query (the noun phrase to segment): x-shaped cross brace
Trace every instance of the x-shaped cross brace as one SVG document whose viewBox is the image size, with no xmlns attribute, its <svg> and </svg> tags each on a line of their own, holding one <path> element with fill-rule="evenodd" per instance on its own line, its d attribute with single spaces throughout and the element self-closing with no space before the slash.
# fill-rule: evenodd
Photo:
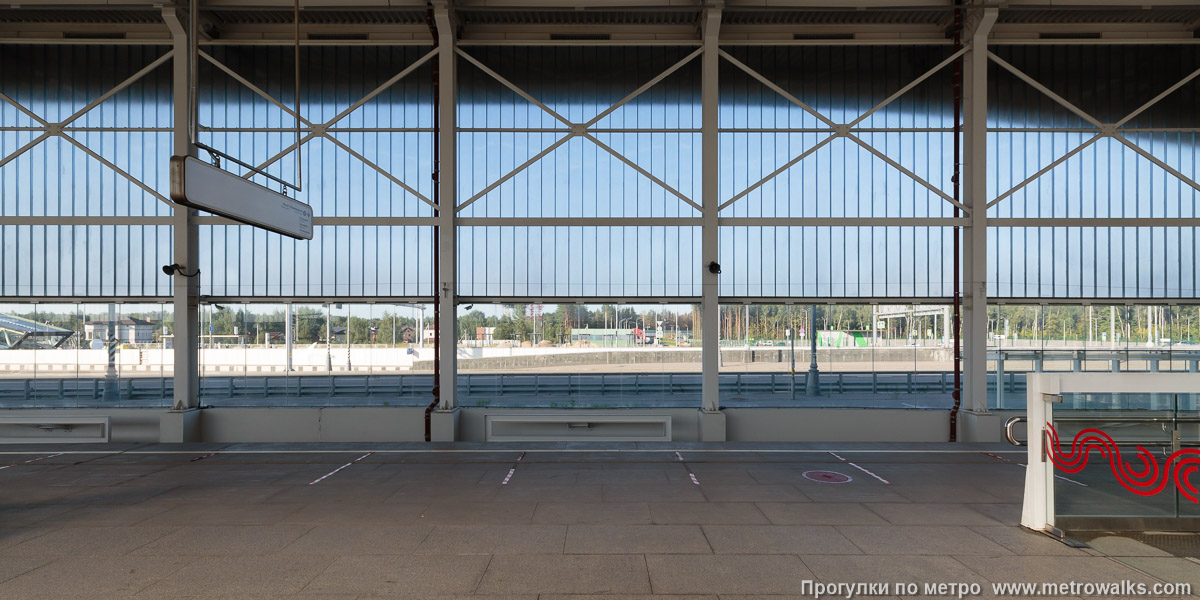
<svg viewBox="0 0 1200 600">
<path fill-rule="evenodd" d="M 304 144 L 315 138 L 320 137 L 329 141 L 436 210 L 439 208 L 433 201 L 330 134 L 327 130 L 345 117 L 411 73 L 437 55 L 438 50 L 434 49 L 424 55 L 406 68 L 324 123 L 315 124 L 296 113 L 294 109 L 285 105 L 204 51 L 200 51 L 200 56 L 269 102 L 301 122 L 310 132 L 258 166 L 258 171 L 264 169 L 278 161 Z M 256 172 L 249 172 L 242 176 L 246 179 L 251 178 Z"/>
<path fill-rule="evenodd" d="M 718 210 L 723 209 L 755 190 L 834 140 L 843 137 L 853 141 L 874 155 L 945 200 L 961 209 L 969 215 L 970 210 L 951 196 L 894 160 L 865 142 L 853 133 L 854 129 L 870 116 L 906 93 L 963 55 L 968 50 L 965 46 L 849 123 L 841 124 L 836 123 L 753 69 L 723 50 L 719 50 L 719 54 L 734 65 L 822 122 L 832 130 L 831 134 L 747 188 L 719 205 Z"/>
<path fill-rule="evenodd" d="M 65 133 L 65 128 L 99 105 L 157 68 L 173 56 L 173 51 L 168 51 L 163 55 L 60 122 L 54 123 L 49 122 L 1 92 L 0 99 L 8 103 L 38 123 L 44 129 L 43 133 L 22 146 L 12 153 L 0 159 L 0 168 L 49 138 L 56 136 L 68 142 L 161 201 L 168 204 L 172 204 L 167 198 L 71 136 Z"/>
<path fill-rule="evenodd" d="M 569 132 L 563 137 L 497 180 L 493 182 L 457 206 L 456 210 L 460 211 L 541 159 L 574 137 L 581 137 L 587 139 L 645 177 L 700 212 L 701 206 L 662 180 L 624 156 L 589 133 L 588 129 L 619 108 L 652 87 L 701 54 L 704 49 L 698 49 L 682 59 L 625 97 L 585 123 L 573 123 L 476 59 L 460 49 L 456 48 L 458 54 L 487 74 L 520 96 L 541 109 L 569 128 Z"/>
<path fill-rule="evenodd" d="M 1118 129 L 1158 102 L 1200 75 L 1200 68 L 1194 71 L 1115 123 L 1107 124 L 1100 121 L 990 51 L 987 56 L 994 62 L 1065 108 L 1074 113 L 1097 128 L 1099 132 L 1072 150 L 1047 165 L 1015 186 L 987 203 L 987 209 L 1007 198 L 1102 138 L 1107 137 L 1115 139 L 1156 165 L 1162 168 L 1194 189 L 1200 192 L 1200 184 L 1151 154 L 1118 132 Z"/>
</svg>

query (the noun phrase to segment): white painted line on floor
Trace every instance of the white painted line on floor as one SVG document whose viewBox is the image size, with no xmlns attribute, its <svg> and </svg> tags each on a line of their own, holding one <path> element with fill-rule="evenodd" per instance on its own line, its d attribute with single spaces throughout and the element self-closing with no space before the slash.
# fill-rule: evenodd
<svg viewBox="0 0 1200 600">
<path fill-rule="evenodd" d="M 1054 477 L 1083 487 L 1090 487 L 1089 485 L 1060 475 L 1055 474 Z M 1020 463 L 1013 463 L 1021 467 L 1028 468 L 1026 464 Z"/>
<path fill-rule="evenodd" d="M 351 462 L 343 465 L 332 471 L 309 483 L 309 485 L 314 485 L 318 483 L 355 463 Z"/>
<path fill-rule="evenodd" d="M 680 452 L 679 451 L 675 451 L 674 453 L 678 460 L 682 462 L 684 460 Z"/>
<path fill-rule="evenodd" d="M 0 470 L 8 468 L 14 465 L 0 465 Z"/>
<path fill-rule="evenodd" d="M 61 452 L 58 453 L 33 459 L 25 461 L 25 463 L 30 463 L 63 455 L 66 453 Z"/>
<path fill-rule="evenodd" d="M 854 467 L 875 478 L 885 484 L 891 485 L 889 481 L 870 471 L 852 462 L 846 463 Z"/>
<path fill-rule="evenodd" d="M 844 462 L 846 459 L 834 452 L 830 451 L 829 454 L 835 457 Z"/>
<path fill-rule="evenodd" d="M 689 476 L 692 482 L 696 485 L 700 485 L 700 483 L 694 473 L 689 472 Z"/>
<path fill-rule="evenodd" d="M 194 462 L 205 459 L 209 457 L 213 456 L 217 453 L 215 452 L 204 455 L 195 457 L 191 459 L 190 458 L 190 462 Z"/>
<path fill-rule="evenodd" d="M 517 462 L 521 462 L 524 457 L 526 452 L 522 451 L 517 458 Z"/>
<path fill-rule="evenodd" d="M 999 456 L 995 454 L 987 452 L 984 452 L 985 455 L 995 458 L 999 460 L 1025 468 L 1027 468 L 1027 465 L 1023 463 L 1016 463 L 1007 458 Z M 1085 487 L 1091 487 L 1086 484 L 1055 474 L 1056 478 Z"/>
<path fill-rule="evenodd" d="M 515 470 L 515 467 L 510 469 L 502 482 L 502 485 L 507 485 L 514 474 Z"/>
<path fill-rule="evenodd" d="M 372 451 L 367 453 L 352 461 L 341 466 L 336 469 L 309 483 L 310 486 L 320 482 L 342 470 L 366 458 L 375 452 Z"/>
</svg>

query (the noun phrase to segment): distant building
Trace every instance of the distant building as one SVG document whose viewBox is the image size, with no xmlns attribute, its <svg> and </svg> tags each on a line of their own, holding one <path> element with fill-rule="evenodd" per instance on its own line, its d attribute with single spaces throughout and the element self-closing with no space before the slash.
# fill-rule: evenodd
<svg viewBox="0 0 1200 600">
<path fill-rule="evenodd" d="M 572 328 L 569 333 L 571 343 L 587 342 L 600 346 L 633 346 L 645 343 L 642 330 L 630 328 L 613 329 L 601 328 Z"/>
<path fill-rule="evenodd" d="M 415 328 L 411 326 L 401 326 L 399 330 L 400 341 L 406 343 L 412 343 L 415 339 Z"/>
<path fill-rule="evenodd" d="M 116 321 L 115 337 L 119 343 L 153 343 L 154 322 L 131 317 L 125 317 Z M 84 323 L 84 337 L 89 340 L 95 339 L 106 340 L 109 334 L 109 321 L 88 321 Z"/>
<path fill-rule="evenodd" d="M 423 333 L 423 340 L 427 343 L 431 343 L 435 340 L 436 336 L 436 329 L 431 325 L 424 328 Z"/>
<path fill-rule="evenodd" d="M 475 336 L 475 341 L 488 342 L 492 342 L 494 338 L 495 327 L 476 327 Z"/>
</svg>

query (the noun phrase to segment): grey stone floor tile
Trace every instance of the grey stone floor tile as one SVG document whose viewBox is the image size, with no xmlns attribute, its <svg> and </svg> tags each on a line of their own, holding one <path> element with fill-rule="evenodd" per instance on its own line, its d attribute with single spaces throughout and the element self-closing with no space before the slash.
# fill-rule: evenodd
<svg viewBox="0 0 1200 600">
<path fill-rule="evenodd" d="M 318 525 L 309 530 L 286 546 L 278 551 L 283 554 L 322 555 L 342 556 L 347 555 L 399 554 L 410 554 L 432 530 L 432 526 L 418 525 L 390 526 L 383 525 Z"/>
<path fill-rule="evenodd" d="M 414 550 L 414 554 L 555 554 L 562 553 L 567 532 L 567 525 L 542 525 L 522 524 L 518 525 L 437 525 Z"/>
<path fill-rule="evenodd" d="M 579 484 L 579 473 L 598 473 L 598 470 L 575 470 L 568 468 L 564 465 L 540 465 L 523 463 L 519 464 L 507 463 L 494 466 L 485 473 L 481 479 L 480 483 L 500 483 L 507 477 L 509 469 L 515 469 L 512 479 L 524 483 L 543 485 L 567 486 Z M 587 482 L 597 484 L 601 482 Z"/>
<path fill-rule="evenodd" d="M 1153 579 L 1110 558 L 1101 556 L 1005 556 L 989 557 L 960 555 L 955 558 L 990 582 L 1051 582 L 1108 583 L 1126 580 L 1153 584 Z"/>
<path fill-rule="evenodd" d="M 701 488 L 701 492 L 709 502 L 808 502 L 809 498 L 790 485 L 767 485 L 757 484 L 733 485 L 722 483 L 715 484 L 704 478 Z"/>
<path fill-rule="evenodd" d="M 972 530 L 1003 546 L 1014 554 L 1021 555 L 1057 555 L 1076 556 L 1085 555 L 1082 550 L 1070 546 L 1046 535 L 1030 531 L 1020 527 L 1010 526 L 970 526 Z"/>
<path fill-rule="evenodd" d="M 135 550 L 132 554 L 154 556 L 247 556 L 274 553 L 290 544 L 313 527 L 306 525 L 272 525 L 268 526 L 209 526 L 181 527 L 174 532 Z"/>
<path fill-rule="evenodd" d="M 807 567 L 795 555 L 647 555 L 646 559 L 654 592 L 660 594 L 703 594 L 707 593 L 774 594 L 791 594 L 800 592 L 803 580 L 814 578 Z"/>
<path fill-rule="evenodd" d="M 16 529 L 40 527 L 47 521 L 53 519 L 82 505 L 81 503 L 64 502 L 53 504 L 13 505 L 0 508 L 0 532 L 6 529 Z M 4 545 L 3 533 L 0 534 L 0 548 Z M 20 498 L 14 494 L 9 498 Z"/>
<path fill-rule="evenodd" d="M 109 526 L 131 526 L 171 509 L 171 505 L 160 503 L 140 503 L 136 504 L 111 506 L 83 505 L 54 517 L 53 522 L 58 527 Z"/>
<path fill-rule="evenodd" d="M 848 484 L 827 484 L 813 483 L 796 485 L 797 489 L 814 502 L 894 503 L 910 503 L 910 499 L 891 489 L 892 486 L 880 484 L 873 481 L 864 481 L 858 479 Z"/>
<path fill-rule="evenodd" d="M 644 484 L 632 485 L 604 484 L 603 489 L 603 501 L 608 502 L 705 502 L 706 500 L 698 485 L 690 483 L 666 484 Z"/>
<path fill-rule="evenodd" d="M 1155 577 L 1167 583 L 1177 584 L 1186 583 L 1191 585 L 1192 595 L 1196 595 L 1200 590 L 1200 563 L 1183 558 L 1169 557 L 1120 557 L 1118 561 Z"/>
<path fill-rule="evenodd" d="M 696 525 L 570 525 L 567 532 L 565 550 L 566 554 L 636 554 L 647 553 L 668 554 L 685 553 L 711 554 L 712 550 L 701 528 Z"/>
<path fill-rule="evenodd" d="M 654 524 L 766 524 L 770 522 L 753 502 L 728 503 L 706 502 L 702 503 L 690 502 L 649 503 Z"/>
<path fill-rule="evenodd" d="M 53 531 L 51 527 L 0 527 L 0 550 L 37 537 Z"/>
<path fill-rule="evenodd" d="M 6 556 L 0 562 L 0 583 L 7 581 L 22 574 L 48 563 L 56 559 L 54 557 L 44 556 Z"/>
<path fill-rule="evenodd" d="M 263 502 L 280 492 L 284 488 L 280 486 L 264 485 L 229 485 L 218 482 L 206 483 L 193 483 L 182 485 L 153 496 L 152 500 L 157 502 L 209 504 L 222 503 L 250 503 Z"/>
<path fill-rule="evenodd" d="M 813 600 L 811 595 L 807 596 L 788 594 L 753 594 L 749 595 L 739 594 L 720 594 L 717 600 Z M 869 596 L 870 600 L 900 600 L 899 597 L 881 596 Z"/>
<path fill-rule="evenodd" d="M 227 525 L 269 525 L 278 523 L 304 506 L 300 504 L 246 503 L 235 503 L 214 501 L 209 503 L 189 503 L 174 505 L 168 510 L 141 521 L 138 525 L 147 526 Z"/>
<path fill-rule="evenodd" d="M 746 468 L 747 474 L 759 484 L 795 484 L 803 481 L 803 471 L 822 468 L 815 465 L 808 465 L 801 468 L 785 465 L 777 465 L 765 466 L 754 464 Z"/>
<path fill-rule="evenodd" d="M 172 533 L 177 528 L 169 527 L 70 527 L 55 530 L 40 536 L 6 548 L 0 551 L 0 556 L 117 556 L 125 554 Z"/>
<path fill-rule="evenodd" d="M 473 524 L 477 525 L 488 524 L 530 524 L 536 504 L 531 502 L 435 502 L 426 507 L 414 522 L 418 524 L 436 525 L 440 524 L 461 525 Z"/>
<path fill-rule="evenodd" d="M 1088 546 L 1107 556 L 1120 557 L 1167 557 L 1172 556 L 1170 553 L 1126 537 L 1114 536 L 1102 536 L 1087 542 Z"/>
<path fill-rule="evenodd" d="M 426 598 L 441 595 L 472 594 L 489 563 L 490 557 L 483 555 L 449 556 L 421 555 L 397 556 L 350 556 L 338 558 L 304 587 L 303 593 L 354 593 L 366 595 L 408 595 L 415 598 Z"/>
<path fill-rule="evenodd" d="M 632 595 L 628 594 L 604 595 L 576 594 L 567 595 L 553 594 L 543 594 L 538 597 L 538 600 L 721 600 L 717 595 L 665 595 L 661 594 L 647 595 L 638 594 Z"/>
<path fill-rule="evenodd" d="M 416 521 L 427 507 L 428 503 L 364 503 L 344 502 L 325 502 L 309 504 L 279 520 L 279 524 L 328 524 L 361 525 L 369 524 L 380 525 L 407 525 Z"/>
<path fill-rule="evenodd" d="M 213 595 L 176 595 L 170 596 L 170 600 L 359 600 L 363 596 L 356 594 L 306 594 L 301 592 L 294 594 L 257 594 L 225 593 Z M 153 593 L 143 592 L 133 597 L 138 599 L 156 597 Z M 395 600 L 394 596 L 387 597 Z"/>
<path fill-rule="evenodd" d="M 602 486 L 598 484 L 586 484 L 582 485 L 572 484 L 555 485 L 542 482 L 530 482 L 523 480 L 513 480 L 507 485 L 502 485 L 496 494 L 495 501 L 502 502 L 572 502 L 597 503 L 603 500 Z"/>
<path fill-rule="evenodd" d="M 966 505 L 971 509 L 981 513 L 1004 525 L 1013 526 L 1019 526 L 1021 521 L 1022 506 L 1020 502 L 1014 503 L 1003 503 L 999 504 L 981 503 L 973 503 Z"/>
<path fill-rule="evenodd" d="M 892 525 L 957 525 L 976 526 L 1001 525 L 998 522 L 962 504 L 938 503 L 913 503 L 909 504 L 893 503 L 865 503 L 866 507 L 881 516 Z"/>
<path fill-rule="evenodd" d="M 690 474 L 694 474 L 704 485 L 712 485 L 728 487 L 741 486 L 753 486 L 762 485 L 747 472 L 743 469 L 730 470 L 712 466 L 692 463 L 688 463 L 676 469 L 668 469 L 666 473 L 669 481 L 673 483 L 685 483 L 690 482 Z M 789 485 L 787 484 L 775 484 L 779 485 Z"/>
<path fill-rule="evenodd" d="M 195 559 L 183 557 L 140 556 L 123 556 L 119 557 L 64 557 L 0 583 L 0 598 L 103 598 L 132 595 L 181 569 Z M 86 582 L 86 588 L 81 587 L 81 582 Z"/>
<path fill-rule="evenodd" d="M 356 596 L 356 600 L 379 600 L 383 599 L 390 600 L 540 600 L 546 596 L 539 598 L 539 594 L 502 594 L 498 595 L 488 594 L 462 594 L 444 595 L 440 594 L 428 595 L 412 594 L 401 591 L 393 594 L 382 595 L 366 594 Z M 309 600 L 309 595 L 303 594 L 293 597 L 299 600 Z M 619 600 L 619 597 L 605 596 L 609 600 Z"/>
<path fill-rule="evenodd" d="M 191 559 L 188 565 L 148 587 L 140 594 L 149 597 L 169 597 L 187 594 L 215 597 L 230 595 L 242 595 L 249 597 L 290 594 L 298 592 L 332 563 L 333 557 L 303 556 L 204 556 Z"/>
<path fill-rule="evenodd" d="M 758 503 L 758 507 L 772 523 L 779 525 L 858 525 L 887 524 L 884 519 L 861 504 L 849 502 L 844 503 L 810 502 L 808 503 Z"/>
<path fill-rule="evenodd" d="M 495 499 L 502 486 L 497 482 L 488 484 L 462 483 L 427 485 L 407 484 L 400 487 L 397 491 L 387 498 L 386 502 L 414 503 L 452 500 L 458 502 L 491 502 Z"/>
<path fill-rule="evenodd" d="M 78 506 L 88 504 L 94 505 L 121 506 L 151 501 L 157 501 L 163 494 L 173 491 L 177 486 L 172 485 L 128 484 L 109 487 L 96 487 L 80 488 L 70 495 L 60 498 L 61 502 Z"/>
<path fill-rule="evenodd" d="M 957 484 L 903 485 L 893 483 L 891 490 L 915 502 L 928 503 L 998 503 L 1007 501 L 1007 499 L 988 493 L 965 481 Z"/>
<path fill-rule="evenodd" d="M 833 527 L 820 525 L 704 525 L 703 530 L 714 552 L 718 554 L 810 554 L 821 553 L 833 555 L 850 554 L 862 554 L 858 548 Z"/>
<path fill-rule="evenodd" d="M 493 557 L 476 591 L 483 593 L 600 594 L 646 594 L 652 592 L 643 555 L 498 555 Z"/>
<path fill-rule="evenodd" d="M 643 502 L 622 503 L 620 502 L 586 503 L 539 502 L 533 516 L 532 523 L 563 524 L 651 524 L 651 516 L 648 504 Z"/>
<path fill-rule="evenodd" d="M 659 464 L 646 466 L 606 468 L 599 471 L 585 471 L 578 474 L 576 481 L 581 484 L 601 484 L 634 486 L 651 485 L 665 485 L 671 482 L 667 475 L 667 469 Z"/>
<path fill-rule="evenodd" d="M 801 555 L 800 558 L 818 580 L 828 583 L 834 582 L 851 583 L 861 582 L 894 584 L 899 583 L 916 583 L 922 586 L 927 583 L 954 582 L 987 584 L 983 578 L 950 556 L 875 555 L 838 556 L 818 555 Z"/>
<path fill-rule="evenodd" d="M 991 556 L 1003 556 L 1011 554 L 1007 549 L 964 526 L 898 526 L 894 525 L 874 526 L 840 525 L 836 528 L 866 554 L 935 555 L 962 556 L 966 555 Z"/>
<path fill-rule="evenodd" d="M 344 482 L 331 482 L 326 485 L 326 481 L 313 485 L 306 484 L 283 486 L 277 486 L 279 491 L 262 501 L 272 503 L 309 503 L 336 502 L 351 498 L 360 503 L 382 502 L 394 496 L 402 486 L 383 484 L 348 484 Z"/>
</svg>

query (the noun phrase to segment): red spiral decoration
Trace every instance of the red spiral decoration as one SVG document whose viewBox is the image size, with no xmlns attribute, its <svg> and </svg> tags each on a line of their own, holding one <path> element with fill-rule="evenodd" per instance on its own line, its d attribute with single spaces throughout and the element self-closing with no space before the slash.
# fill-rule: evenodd
<svg viewBox="0 0 1200 600">
<path fill-rule="evenodd" d="M 1108 460 L 1114 476 L 1122 487 L 1135 494 L 1145 496 L 1159 494 L 1172 480 L 1180 493 L 1194 503 L 1200 503 L 1200 491 L 1190 480 L 1192 475 L 1200 469 L 1200 449 L 1182 449 L 1170 455 L 1162 467 L 1150 451 L 1141 446 L 1137 446 L 1137 457 L 1141 463 L 1140 469 L 1122 458 L 1117 443 L 1106 433 L 1098 429 L 1085 429 L 1079 432 L 1072 441 L 1069 454 L 1062 454 L 1057 433 L 1052 424 L 1047 423 L 1047 454 L 1056 467 L 1067 473 L 1077 473 L 1087 466 L 1090 453 L 1094 450 Z"/>
</svg>

